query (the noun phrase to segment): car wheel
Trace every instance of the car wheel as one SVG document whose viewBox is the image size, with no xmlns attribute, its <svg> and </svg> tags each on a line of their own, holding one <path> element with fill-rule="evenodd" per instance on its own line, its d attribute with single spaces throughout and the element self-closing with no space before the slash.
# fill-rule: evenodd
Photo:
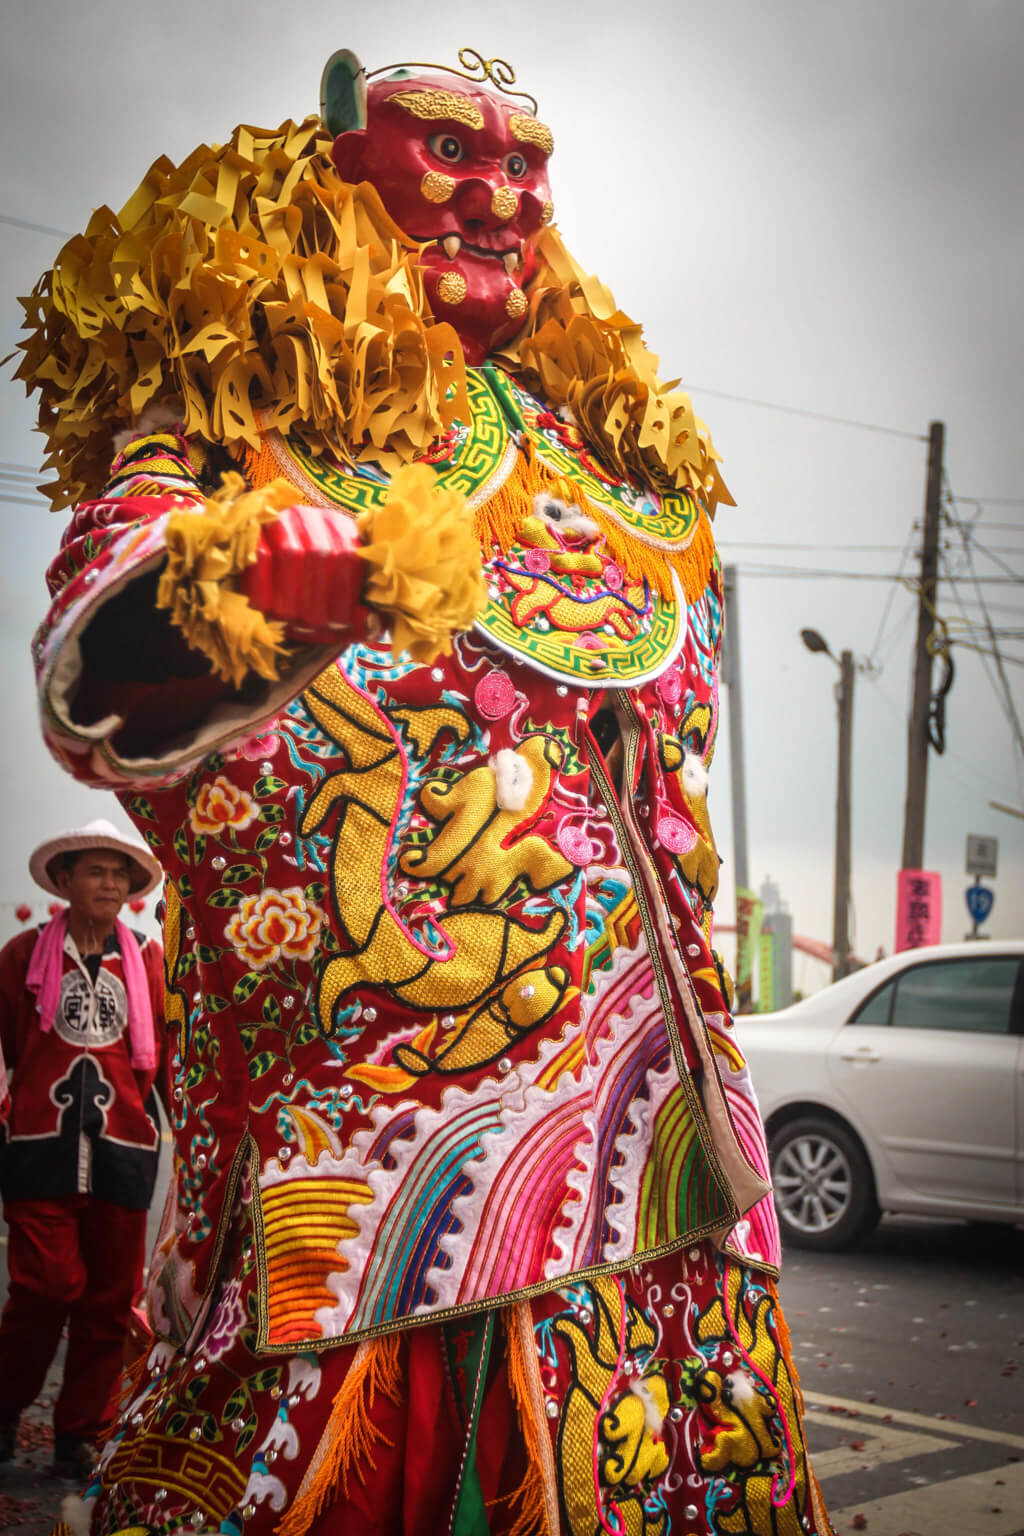
<svg viewBox="0 0 1024 1536">
<path fill-rule="evenodd" d="M 775 1197 L 783 1238 L 795 1246 L 821 1251 L 836 1251 L 850 1246 L 873 1230 L 880 1217 L 871 1170 L 862 1148 L 851 1133 L 837 1121 L 823 1116 L 804 1116 L 786 1123 L 770 1135 L 769 1146 Z"/>
</svg>

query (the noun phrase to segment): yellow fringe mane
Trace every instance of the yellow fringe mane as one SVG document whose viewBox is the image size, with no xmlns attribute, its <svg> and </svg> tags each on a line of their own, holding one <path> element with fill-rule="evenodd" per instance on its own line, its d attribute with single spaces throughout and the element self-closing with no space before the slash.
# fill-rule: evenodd
<svg viewBox="0 0 1024 1536">
<path fill-rule="evenodd" d="M 134 425 L 148 404 L 164 402 L 180 408 L 187 433 L 242 450 L 259 448 L 258 423 L 300 435 L 314 453 L 329 448 L 354 462 L 374 460 L 392 472 L 422 453 L 455 419 L 468 419 L 463 353 L 454 329 L 430 313 L 417 260 L 420 248 L 391 220 L 372 185 L 343 183 L 328 155 L 332 141 L 316 117 L 271 130 L 239 127 L 224 146 L 199 146 L 180 166 L 160 158 L 122 210 L 98 209 L 84 233 L 67 242 L 28 300 L 18 377 L 40 394 L 39 420 L 57 482 L 48 487 L 55 508 L 97 496 L 106 480 L 115 434 Z M 635 322 L 618 310 L 607 288 L 582 272 L 550 226 L 536 237 L 537 270 L 527 289 L 529 309 L 523 332 L 501 355 L 513 371 L 554 405 L 569 405 L 589 445 L 612 469 L 652 488 L 693 491 L 712 515 L 717 500 L 728 501 L 710 440 L 684 394 L 661 382 Z"/>
</svg>

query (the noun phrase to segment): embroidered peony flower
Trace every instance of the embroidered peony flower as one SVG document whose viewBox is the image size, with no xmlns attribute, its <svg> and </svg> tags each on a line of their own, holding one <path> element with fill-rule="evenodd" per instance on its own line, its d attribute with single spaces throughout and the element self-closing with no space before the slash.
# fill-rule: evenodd
<svg viewBox="0 0 1024 1536">
<path fill-rule="evenodd" d="M 222 775 L 217 775 L 212 784 L 203 783 L 195 804 L 190 810 L 189 819 L 193 830 L 198 834 L 217 834 L 229 828 L 239 830 L 246 828 L 259 816 L 258 806 L 248 793 L 234 785 Z"/>
<path fill-rule="evenodd" d="M 203 1342 L 204 1352 L 209 1359 L 216 1360 L 227 1351 L 246 1322 L 246 1313 L 241 1301 L 241 1280 L 234 1278 L 225 1285 L 210 1322 L 209 1329 Z"/>
<path fill-rule="evenodd" d="M 232 756 L 237 759 L 242 759 L 258 762 L 265 759 L 272 759 L 276 752 L 280 741 L 278 734 L 272 731 L 250 737 L 239 744 Z"/>
<path fill-rule="evenodd" d="M 522 562 L 526 570 L 533 574 L 544 574 L 550 569 L 551 561 L 549 553 L 541 548 L 531 548 L 525 551 Z"/>
<path fill-rule="evenodd" d="M 243 962 L 252 970 L 262 971 L 282 955 L 291 958 L 309 959 L 316 949 L 324 915 L 318 906 L 306 898 L 299 887 L 282 890 L 267 888 L 255 895 L 246 896 L 226 926 L 226 937 Z"/>
</svg>

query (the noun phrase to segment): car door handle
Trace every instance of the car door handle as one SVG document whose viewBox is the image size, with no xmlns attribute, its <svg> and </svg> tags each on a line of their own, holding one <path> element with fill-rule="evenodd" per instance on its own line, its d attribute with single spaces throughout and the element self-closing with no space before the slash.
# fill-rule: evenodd
<svg viewBox="0 0 1024 1536">
<path fill-rule="evenodd" d="M 840 1053 L 840 1059 L 847 1062 L 874 1063 L 880 1061 L 881 1055 L 868 1046 L 860 1046 L 856 1051 Z"/>
</svg>

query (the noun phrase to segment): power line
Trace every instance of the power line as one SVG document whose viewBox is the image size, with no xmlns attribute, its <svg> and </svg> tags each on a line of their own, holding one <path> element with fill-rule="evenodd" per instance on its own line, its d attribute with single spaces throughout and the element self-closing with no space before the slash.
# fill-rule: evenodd
<svg viewBox="0 0 1024 1536">
<path fill-rule="evenodd" d="M 898 587 L 894 583 L 889 589 L 876 636 L 868 655 L 869 661 L 876 662 L 877 657 L 883 635 Z M 897 575 L 901 576 L 911 551 L 916 525 L 912 524 L 903 547 Z"/>
<path fill-rule="evenodd" d="M 972 580 L 978 593 L 978 600 L 982 610 L 984 625 L 991 645 L 992 657 L 1001 687 L 1005 711 L 1022 757 L 1024 759 L 1024 734 L 1006 672 L 998 639 L 980 587 L 982 581 L 975 569 L 970 529 L 962 520 L 957 509 L 956 500 L 947 476 L 943 475 L 949 500 L 947 515 L 961 536 Z"/>
<path fill-rule="evenodd" d="M 898 437 L 919 442 L 928 440 L 925 435 L 891 427 L 837 415 L 833 415 L 795 406 L 743 396 L 703 386 L 687 384 L 687 389 L 691 394 L 704 394 L 759 408 L 769 409 L 802 417 Z"/>
<path fill-rule="evenodd" d="M 756 562 L 749 564 L 742 564 L 738 567 L 744 575 L 754 578 L 765 577 L 816 579 L 838 579 L 864 581 L 880 581 L 902 583 L 911 587 L 917 586 L 900 572 L 875 572 L 853 571 L 836 568 L 816 568 L 797 566 L 776 565 L 766 562 Z M 972 575 L 975 585 L 1024 585 L 1024 573 L 1015 573 L 1011 576 Z"/>
<path fill-rule="evenodd" d="M 3 214 L 0 214 L 0 223 L 19 228 L 44 234 L 57 236 L 65 239 L 73 238 L 72 232 Z"/>
</svg>

